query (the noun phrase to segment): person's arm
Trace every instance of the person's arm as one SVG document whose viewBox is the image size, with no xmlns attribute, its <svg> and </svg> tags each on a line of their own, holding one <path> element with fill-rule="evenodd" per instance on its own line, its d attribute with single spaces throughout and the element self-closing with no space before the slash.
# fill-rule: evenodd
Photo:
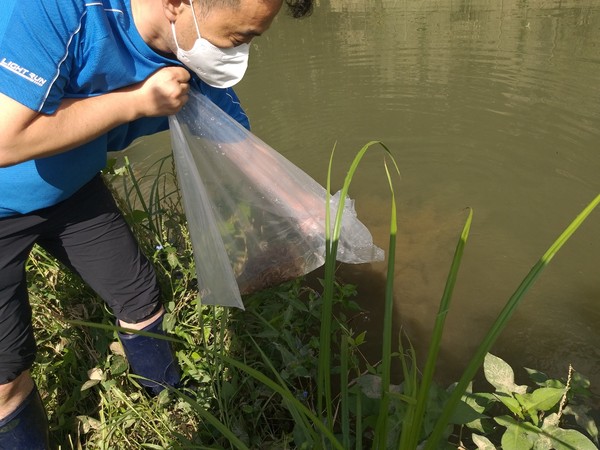
<svg viewBox="0 0 600 450">
<path fill-rule="evenodd" d="M 167 67 L 157 71 L 145 81 L 113 92 L 93 97 L 78 99 L 64 99 L 55 113 L 48 115 L 38 113 L 0 93 L 0 167 L 5 167 L 29 160 L 49 156 L 69 150 L 97 138 L 117 126 L 142 117 L 153 117 L 174 114 L 187 102 L 189 86 L 189 72 L 182 67 Z"/>
</svg>

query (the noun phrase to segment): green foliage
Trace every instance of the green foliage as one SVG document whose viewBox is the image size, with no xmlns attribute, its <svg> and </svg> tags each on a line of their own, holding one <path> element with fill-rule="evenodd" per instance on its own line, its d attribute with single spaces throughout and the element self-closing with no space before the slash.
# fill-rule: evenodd
<svg viewBox="0 0 600 450">
<path fill-rule="evenodd" d="M 504 450 L 551 449 L 575 449 L 579 450 L 596 449 L 598 442 L 598 431 L 593 421 L 585 414 L 575 414 L 574 411 L 588 411 L 592 406 L 586 403 L 591 394 L 589 390 L 589 382 L 570 367 L 567 380 L 550 379 L 543 373 L 529 369 L 531 385 L 516 385 L 513 369 L 503 359 L 488 353 L 484 361 L 484 376 L 494 389 L 493 395 L 486 394 L 479 408 L 483 418 L 465 425 L 473 431 L 471 438 L 478 449 L 494 448 L 491 438 L 500 442 Z M 472 401 L 479 396 L 470 392 L 465 397 Z M 490 422 L 484 425 L 483 421 Z M 565 408 L 568 403 L 569 409 Z"/>
<path fill-rule="evenodd" d="M 596 199 L 537 263 L 509 301 L 459 381 L 446 389 L 435 384 L 434 371 L 444 323 L 471 224 L 471 211 L 461 235 L 436 320 L 426 364 L 422 371 L 407 336 L 393 337 L 391 331 L 396 221 L 395 201 L 390 173 L 386 170 L 392 195 L 388 271 L 383 332 L 383 359 L 373 367 L 362 357 L 361 346 L 368 337 L 353 330 L 352 321 L 363 313 L 353 300 L 357 287 L 338 283 L 335 277 L 335 254 L 341 219 L 337 215 L 329 238 L 324 280 L 298 279 L 244 298 L 246 312 L 204 306 L 199 297 L 192 249 L 170 159 L 164 158 L 150 174 L 139 174 L 126 159 L 124 167 L 111 164 L 105 175 L 141 245 L 157 269 L 167 314 L 163 324 L 172 337 L 186 385 L 179 391 L 166 391 L 154 399 L 144 396 L 135 376 L 130 372 L 116 336 L 114 320 L 101 301 L 81 281 L 36 247 L 27 268 L 39 352 L 34 374 L 48 408 L 52 438 L 60 449 L 184 448 L 337 449 L 493 448 L 584 449 L 597 447 L 598 434 L 589 397 L 589 381 L 571 369 L 566 381 L 554 379 L 539 371 L 526 368 L 531 384 L 517 385 L 512 367 L 488 352 L 521 299 L 549 261 L 600 200 Z M 473 378 L 483 365 L 483 372 L 491 387 L 483 392 L 473 391 Z M 380 143 L 367 143 L 353 162 L 344 185 L 345 194 L 359 162 L 368 149 Z M 391 360 L 397 358 L 404 374 L 399 385 L 391 383 Z M 397 351 L 391 342 L 398 338 Z"/>
</svg>

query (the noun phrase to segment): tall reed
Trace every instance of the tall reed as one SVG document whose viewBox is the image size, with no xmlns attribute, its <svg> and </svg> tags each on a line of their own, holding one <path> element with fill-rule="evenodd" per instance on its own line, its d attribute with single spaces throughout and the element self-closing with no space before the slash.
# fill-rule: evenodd
<svg viewBox="0 0 600 450">
<path fill-rule="evenodd" d="M 253 379 L 281 397 L 305 445 L 315 449 L 361 450 L 368 441 L 362 438 L 366 425 L 371 428 L 371 449 L 388 449 L 413 450 L 422 445 L 428 450 L 438 448 L 451 419 L 469 384 L 481 366 L 486 355 L 529 289 L 550 261 L 600 202 L 600 194 L 585 208 L 541 257 L 511 297 L 483 340 L 443 408 L 430 435 L 424 431 L 424 418 L 430 413 L 427 402 L 434 383 L 435 367 L 440 349 L 445 322 L 473 218 L 473 212 L 469 211 L 455 251 L 436 318 L 424 368 L 421 374 L 416 364 L 416 356 L 412 347 L 405 352 L 400 339 L 399 357 L 404 378 L 401 392 L 392 392 L 391 384 L 393 349 L 393 290 L 395 267 L 397 224 L 396 200 L 392 174 L 400 172 L 390 150 L 380 141 L 370 141 L 360 150 L 352 161 L 344 181 L 335 217 L 330 210 L 331 177 L 335 148 L 331 155 L 327 179 L 326 230 L 326 257 L 320 320 L 318 365 L 316 375 L 316 409 L 299 400 L 290 389 L 289 385 L 252 335 L 248 337 L 265 369 L 265 373 L 253 367 L 256 361 L 241 361 L 228 355 L 228 313 L 217 314 L 213 308 L 212 321 L 205 319 L 206 310 L 201 308 L 201 301 L 195 302 L 199 327 L 212 327 L 212 340 L 203 339 L 200 348 L 187 337 L 163 337 L 181 348 L 181 355 L 202 352 L 211 362 L 211 372 L 218 411 L 213 414 L 207 408 L 205 399 L 195 398 L 186 392 L 175 390 L 178 397 L 188 403 L 201 419 L 222 435 L 232 448 L 245 449 L 250 447 L 235 433 L 234 415 L 224 398 L 227 372 L 233 368 Z M 373 423 L 363 412 L 363 397 L 350 373 L 357 368 L 350 361 L 357 344 L 343 324 L 339 342 L 332 342 L 333 331 L 340 328 L 334 315 L 336 253 L 342 230 L 342 214 L 351 183 L 361 161 L 370 148 L 383 148 L 386 162 L 384 167 L 391 195 L 390 220 L 382 342 L 382 361 L 377 370 L 381 381 L 379 410 Z M 144 202 L 140 180 L 126 160 L 125 172 L 132 185 L 126 186 L 127 206 L 142 224 L 141 229 L 154 242 L 164 242 L 167 226 L 162 217 L 163 210 L 160 205 L 163 199 L 158 190 L 158 176 L 151 186 L 149 202 Z M 340 358 L 340 393 L 335 399 L 332 390 L 332 360 L 336 355 Z M 71 320 L 72 325 L 100 328 L 113 332 L 119 329 L 115 326 Z M 167 269 L 181 269 L 175 253 L 170 252 Z M 402 405 L 402 416 L 392 415 L 393 405 Z M 140 196 L 141 212 L 129 196 Z M 190 368 L 196 363 L 186 356 L 182 361 Z M 399 420 L 394 430 L 389 427 L 392 419 Z M 188 267 L 186 272 L 190 278 L 194 267 Z M 333 353 L 332 348 L 339 348 L 339 356 Z M 265 329 L 272 326 L 263 319 Z"/>
<path fill-rule="evenodd" d="M 331 154 L 328 172 L 327 183 L 326 220 L 325 232 L 326 236 L 326 253 L 323 303 L 321 315 L 321 327 L 320 334 L 321 350 L 319 354 L 319 360 L 317 384 L 317 407 L 320 414 L 324 411 L 326 422 L 332 430 L 334 426 L 333 419 L 333 406 L 331 388 L 331 341 L 333 312 L 332 308 L 335 277 L 335 269 L 338 244 L 341 235 L 342 219 L 345 202 L 354 175 L 363 157 L 370 148 L 377 145 L 384 149 L 399 174 L 399 170 L 390 150 L 380 141 L 370 141 L 357 154 L 354 158 L 347 173 L 341 190 L 339 203 L 332 230 L 331 225 L 331 177 L 335 147 Z M 390 237 L 390 246 L 388 256 L 388 266 L 393 270 L 394 264 L 396 228 L 396 208 L 392 182 L 386 165 L 389 186 L 392 193 L 392 201 L 391 205 L 392 215 Z M 386 290 L 386 301 L 390 309 L 392 300 L 392 283 L 388 283 Z M 384 349 L 384 365 L 389 363 L 391 352 L 391 347 Z M 391 334 L 391 322 L 386 322 L 386 334 Z M 389 386 L 389 374 L 386 380 Z M 345 431 L 350 427 L 344 426 Z"/>
</svg>

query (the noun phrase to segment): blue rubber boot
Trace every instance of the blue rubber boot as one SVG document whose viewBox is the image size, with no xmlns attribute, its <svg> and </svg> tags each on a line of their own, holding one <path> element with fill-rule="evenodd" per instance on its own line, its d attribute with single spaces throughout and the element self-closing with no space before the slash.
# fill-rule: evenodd
<svg viewBox="0 0 600 450">
<path fill-rule="evenodd" d="M 25 399 L 18 408 L 5 418 L 0 420 L 0 450 L 15 450 L 19 449 L 36 450 L 49 450 L 49 446 L 48 425 L 46 413 L 43 404 L 36 387 L 34 387 L 32 391 Z"/>
<path fill-rule="evenodd" d="M 169 341 L 136 334 L 128 334 L 118 333 L 132 371 L 145 379 L 137 379 L 141 385 L 145 387 L 148 393 L 153 396 L 157 395 L 168 386 L 179 387 L 181 377 L 179 368 L 173 354 Z M 163 315 L 154 322 L 141 330 L 147 332 L 165 335 L 162 327 Z"/>
</svg>

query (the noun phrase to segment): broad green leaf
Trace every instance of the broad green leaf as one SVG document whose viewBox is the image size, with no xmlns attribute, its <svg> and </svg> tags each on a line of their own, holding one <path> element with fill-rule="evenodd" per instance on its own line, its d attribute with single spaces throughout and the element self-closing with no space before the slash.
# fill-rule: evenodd
<svg viewBox="0 0 600 450">
<path fill-rule="evenodd" d="M 500 416 L 494 417 L 494 421 L 501 425 L 505 427 L 512 426 L 516 426 L 520 427 L 531 435 L 535 435 L 541 431 L 538 427 L 536 427 L 530 423 L 526 422 L 521 422 L 507 415 Z"/>
<path fill-rule="evenodd" d="M 167 254 L 167 260 L 171 268 L 175 268 L 179 266 L 180 264 L 179 260 L 176 253 L 174 249 L 170 248 L 169 247 Z"/>
<path fill-rule="evenodd" d="M 551 435 L 554 450 L 597 450 L 598 448 L 590 439 L 578 431 L 571 429 L 562 429 L 554 426 L 544 429 L 545 432 Z"/>
<path fill-rule="evenodd" d="M 497 423 L 507 428 L 507 430 L 502 438 L 502 450 L 513 449 L 517 450 L 524 449 L 529 449 L 534 448 L 535 444 L 547 433 L 529 422 L 520 422 L 509 416 L 500 416 L 493 418 Z"/>
<path fill-rule="evenodd" d="M 531 401 L 531 404 L 527 406 L 527 409 L 534 409 L 538 411 L 548 411 L 554 407 L 561 399 L 565 392 L 565 389 L 555 388 L 551 388 L 540 388 L 531 393 L 529 397 Z"/>
<path fill-rule="evenodd" d="M 574 416 L 576 423 L 590 435 L 595 443 L 598 444 L 599 442 L 598 438 L 599 434 L 598 428 L 594 420 L 586 414 L 589 412 L 589 407 L 581 405 L 567 405 L 563 412 L 570 415 Z"/>
<path fill-rule="evenodd" d="M 544 417 L 543 422 L 542 429 L 544 429 L 550 426 L 558 426 L 560 421 L 560 419 L 557 413 L 554 413 Z"/>
<path fill-rule="evenodd" d="M 128 368 L 128 363 L 125 357 L 118 355 L 114 355 L 111 359 L 110 373 L 114 376 L 120 375 L 125 372 Z"/>
<path fill-rule="evenodd" d="M 566 387 L 564 383 L 559 380 L 553 379 L 548 379 L 545 383 L 545 387 L 556 388 L 560 389 L 564 389 Z M 571 391 L 573 391 L 572 388 Z"/>
<path fill-rule="evenodd" d="M 472 434 L 472 439 L 475 445 L 477 445 L 477 450 L 496 450 L 496 448 L 493 444 L 487 437 L 478 435 L 476 434 Z"/>
<path fill-rule="evenodd" d="M 553 445 L 553 441 L 549 436 L 542 434 L 541 434 L 535 439 L 533 449 L 536 450 L 552 450 L 554 449 Z"/>
<path fill-rule="evenodd" d="M 521 411 L 526 411 L 535 426 L 539 426 L 539 410 L 536 408 L 533 400 L 531 394 L 515 394 L 514 396 L 521 406 Z"/>
<path fill-rule="evenodd" d="M 519 423 L 516 420 L 509 416 L 505 415 L 502 416 L 500 416 L 494 417 L 494 421 L 495 421 L 500 425 L 506 427 L 508 427 Z"/>
<path fill-rule="evenodd" d="M 571 387 L 573 391 L 585 391 L 589 390 L 591 383 L 589 379 L 581 373 L 574 371 L 571 382 Z"/>
<path fill-rule="evenodd" d="M 499 393 L 495 396 L 513 413 L 522 419 L 524 419 L 524 414 L 523 416 L 521 405 L 519 401 L 510 395 L 503 393 Z"/>
<path fill-rule="evenodd" d="M 541 425 L 542 432 L 535 441 L 534 446 L 534 450 L 554 450 L 553 439 L 547 434 L 547 429 L 553 427 L 557 426 L 560 421 L 559 417 L 557 413 L 553 413 L 543 418 L 542 427 Z"/>
<path fill-rule="evenodd" d="M 381 398 L 382 386 L 382 381 L 380 376 L 365 374 L 356 379 L 356 382 L 365 396 L 372 399 L 377 399 Z"/>
<path fill-rule="evenodd" d="M 171 313 L 165 313 L 163 316 L 163 330 L 168 333 L 172 333 L 174 329 L 176 324 L 176 320 L 175 316 Z"/>
<path fill-rule="evenodd" d="M 462 400 L 473 408 L 480 413 L 482 413 L 491 405 L 497 401 L 497 397 L 493 394 L 489 393 L 466 393 L 462 398 Z"/>
<path fill-rule="evenodd" d="M 519 386 L 515 384 L 514 377 L 514 372 L 510 365 L 500 358 L 490 353 L 487 353 L 484 359 L 484 374 L 487 381 L 494 386 L 497 391 L 511 394 L 517 392 L 515 393 L 525 394 L 527 387 L 525 386 Z"/>
<path fill-rule="evenodd" d="M 490 393 L 473 393 L 467 392 L 462 398 L 463 401 L 469 405 L 476 411 L 482 414 L 482 418 L 486 418 L 483 413 L 488 407 L 498 401 L 496 397 Z M 488 431 L 484 423 L 481 419 L 476 419 L 465 424 L 470 429 L 478 431 L 484 434 Z"/>
<path fill-rule="evenodd" d="M 482 419 L 478 419 L 465 424 L 469 429 L 480 432 L 485 434 L 487 432 L 484 421 Z"/>
<path fill-rule="evenodd" d="M 132 211 L 130 216 L 135 223 L 138 224 L 143 222 L 146 220 L 148 220 L 149 216 L 147 212 L 142 210 L 135 210 L 133 211 Z"/>
<path fill-rule="evenodd" d="M 548 380 L 548 376 L 544 373 L 543 372 L 525 367 L 525 371 L 529 374 L 530 379 L 535 383 L 540 386 L 545 386 L 546 381 Z"/>
<path fill-rule="evenodd" d="M 533 448 L 533 444 L 530 440 L 527 433 L 524 429 L 519 426 L 515 425 L 509 425 L 506 430 L 501 439 L 502 449 L 505 450 L 528 450 Z"/>
<path fill-rule="evenodd" d="M 359 346 L 364 343 L 366 335 L 366 331 L 364 331 L 358 335 L 354 340 L 354 344 L 357 346 Z"/>
<path fill-rule="evenodd" d="M 450 423 L 455 424 L 466 424 L 478 419 L 484 418 L 486 416 L 480 413 L 470 405 L 463 401 L 460 401 L 457 405 L 450 419 Z"/>
<path fill-rule="evenodd" d="M 535 441 L 534 443 L 533 450 L 554 450 L 553 441 L 550 437 L 544 435 L 540 435 Z"/>
</svg>

